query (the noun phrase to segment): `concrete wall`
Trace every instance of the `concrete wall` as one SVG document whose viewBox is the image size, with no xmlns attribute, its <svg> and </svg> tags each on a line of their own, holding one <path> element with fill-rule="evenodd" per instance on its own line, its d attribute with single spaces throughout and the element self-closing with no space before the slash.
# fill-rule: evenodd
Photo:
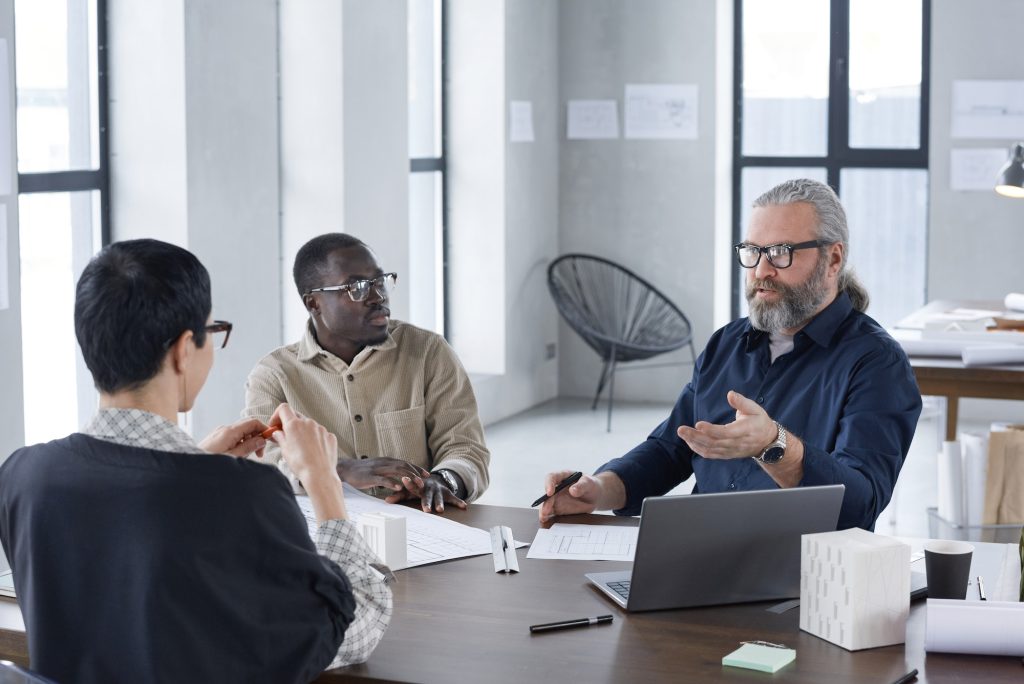
<svg viewBox="0 0 1024 684">
<path fill-rule="evenodd" d="M 558 216 L 558 14 L 556 5 L 545 0 L 455 0 L 449 4 L 448 162 L 451 287 L 451 339 L 456 350 L 472 374 L 483 420 L 488 423 L 521 411 L 557 395 L 556 360 L 546 358 L 547 345 L 557 340 L 557 317 L 545 287 L 546 264 L 557 254 Z M 535 141 L 508 143 L 507 116 L 510 100 L 531 101 Z"/>
<path fill-rule="evenodd" d="M 357 0 L 284 0 L 281 4 L 281 223 L 285 341 L 290 342 L 301 336 L 307 316 L 292 282 L 291 270 L 297 250 L 309 239 L 326 232 L 348 232 L 364 240 L 374 249 L 383 268 L 406 275 L 409 262 L 408 213 L 407 13 L 405 0 L 380 0 L 370 3 Z M 407 319 L 408 299 L 399 295 L 391 303 L 393 317 Z"/>
<path fill-rule="evenodd" d="M 967 4 L 956 0 L 933 0 L 932 11 L 930 168 L 931 172 L 929 216 L 930 225 L 927 291 L 929 299 L 968 298 L 1001 300 L 1006 293 L 1024 291 L 1020 255 L 1024 240 L 1024 201 L 1005 198 L 993 192 L 954 191 L 950 189 L 950 150 L 955 148 L 998 147 L 1008 150 L 1011 139 L 951 139 L 950 134 L 952 88 L 954 80 L 977 79 L 1024 80 L 1024 57 L 1021 53 L 1020 27 L 1024 26 L 1024 4 L 1016 0 L 981 0 Z"/>
<path fill-rule="evenodd" d="M 0 39 L 6 40 L 6 53 L 0 61 L 0 69 L 6 63 L 6 72 L 2 81 L 8 85 L 0 91 L 0 121 L 8 125 L 0 125 L 1 147 L 12 151 L 9 158 L 0 158 L 0 163 L 6 166 L 0 170 L 0 176 L 10 179 L 11 194 L 5 194 L 5 189 L 0 187 L 0 219 L 6 223 L 6 263 L 1 265 L 8 290 L 8 308 L 0 310 L 0 357 L 5 365 L 4 380 L 0 393 L 0 413 L 3 417 L 3 428 L 0 432 L 0 462 L 16 449 L 24 445 L 24 418 L 22 372 L 21 303 L 17 187 L 16 144 L 16 106 L 15 85 L 14 0 L 0 0 Z"/>
<path fill-rule="evenodd" d="M 721 119 L 716 120 L 716 3 L 712 0 L 681 2 L 670 0 L 560 0 L 559 5 L 560 106 L 573 99 L 617 99 L 622 127 L 624 87 L 630 83 L 695 83 L 699 92 L 699 127 L 697 140 L 564 140 L 565 114 L 560 114 L 560 252 L 586 252 L 609 258 L 640 274 L 679 306 L 693 323 L 698 351 L 713 330 L 715 256 L 716 130 Z M 559 394 L 574 396 L 592 396 L 600 373 L 601 361 L 564 323 L 560 327 Z M 692 373 L 689 365 L 674 368 L 623 372 L 616 375 L 616 397 L 638 400 L 673 400 Z M 688 351 L 660 357 L 660 361 L 690 359 Z"/>
<path fill-rule="evenodd" d="M 1024 4 L 1016 0 L 980 0 L 966 4 L 957 0 L 932 0 L 929 231 L 927 299 L 1002 299 L 1006 293 L 1024 291 L 1021 256 L 1024 239 L 1024 201 L 999 196 L 993 191 L 982 193 L 950 190 L 950 149 L 985 147 L 1009 149 L 1012 139 L 954 139 L 950 137 L 952 85 L 955 80 L 986 79 L 1024 80 L 1024 59 L 1021 55 L 1020 27 L 1024 25 Z M 961 416 L 966 419 L 1020 421 L 1024 415 L 1024 402 L 969 400 L 961 402 Z"/>
<path fill-rule="evenodd" d="M 257 359 L 281 342 L 281 259 L 278 215 L 277 6 L 273 0 L 223 0 L 216 2 L 162 0 L 146 3 L 111 0 L 109 7 L 111 84 L 111 183 L 113 240 L 152 236 L 192 250 L 211 272 L 214 315 L 236 325 L 227 349 L 217 352 L 214 368 L 191 416 L 193 433 L 201 437 L 218 425 L 237 420 L 244 403 L 242 385 Z"/>
</svg>

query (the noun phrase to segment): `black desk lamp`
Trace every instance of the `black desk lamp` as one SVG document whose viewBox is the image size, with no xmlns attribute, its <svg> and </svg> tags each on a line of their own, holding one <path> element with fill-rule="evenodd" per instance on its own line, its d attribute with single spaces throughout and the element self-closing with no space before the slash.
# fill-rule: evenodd
<svg viewBox="0 0 1024 684">
<path fill-rule="evenodd" d="M 1007 197 L 1016 198 L 1024 198 L 1024 144 L 1018 142 L 1012 145 L 1008 161 L 1001 169 L 997 178 L 995 189 L 996 192 Z"/>
</svg>

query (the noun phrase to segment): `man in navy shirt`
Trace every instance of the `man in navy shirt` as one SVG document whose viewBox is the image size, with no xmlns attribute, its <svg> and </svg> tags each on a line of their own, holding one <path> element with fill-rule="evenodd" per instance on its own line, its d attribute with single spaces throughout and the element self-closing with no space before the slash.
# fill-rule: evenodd
<svg viewBox="0 0 1024 684">
<path fill-rule="evenodd" d="M 646 496 L 662 495 L 694 474 L 695 492 L 708 493 L 844 483 L 846 488 L 837 528 L 861 527 L 870 530 L 888 503 L 913 436 L 921 408 L 920 393 L 904 351 L 873 319 L 863 313 L 869 303 L 867 293 L 848 267 L 849 236 L 845 213 L 834 191 L 820 182 L 803 179 L 784 182 L 756 199 L 746 239 L 735 247 L 738 260 L 747 271 L 745 292 L 751 314 L 716 331 L 697 361 L 691 382 L 683 389 L 670 416 L 642 443 L 544 503 L 539 511 L 542 522 L 562 515 L 611 509 L 619 515 L 637 515 Z M 569 471 L 548 474 L 545 485 L 548 495 Z"/>
</svg>

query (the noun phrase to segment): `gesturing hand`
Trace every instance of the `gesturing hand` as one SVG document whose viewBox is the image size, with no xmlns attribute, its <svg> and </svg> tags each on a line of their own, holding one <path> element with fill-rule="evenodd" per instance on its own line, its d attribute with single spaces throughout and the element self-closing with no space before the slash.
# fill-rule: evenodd
<svg viewBox="0 0 1024 684">
<path fill-rule="evenodd" d="M 731 459 L 749 457 L 758 454 L 776 438 L 777 429 L 772 419 L 759 404 L 734 391 L 730 391 L 727 396 L 728 403 L 736 410 L 736 420 L 726 425 L 717 425 L 703 421 L 698 422 L 693 427 L 681 426 L 677 429 L 677 435 L 696 453 L 705 458 L 714 459 Z"/>
</svg>

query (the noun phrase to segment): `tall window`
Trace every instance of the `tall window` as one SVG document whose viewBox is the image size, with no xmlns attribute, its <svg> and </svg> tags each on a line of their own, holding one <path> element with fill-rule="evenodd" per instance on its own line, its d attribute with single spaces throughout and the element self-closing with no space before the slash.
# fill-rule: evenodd
<svg viewBox="0 0 1024 684">
<path fill-rule="evenodd" d="M 109 235 L 106 110 L 105 37 L 105 0 L 15 0 L 18 183 L 25 425 L 26 443 L 30 444 L 75 432 L 95 410 L 96 394 L 77 347 L 73 325 L 74 286 L 84 266 Z"/>
<path fill-rule="evenodd" d="M 445 332 L 445 312 L 444 185 L 445 164 L 443 138 L 443 87 L 442 83 L 443 45 L 443 0 L 408 0 L 408 66 L 410 185 L 409 199 L 410 273 L 402 276 L 408 285 L 402 288 L 410 303 L 410 323 L 441 333 Z"/>
<path fill-rule="evenodd" d="M 749 221 L 751 202 L 766 189 L 788 178 L 806 177 L 826 182 L 837 190 L 846 209 L 850 227 L 850 262 L 873 297 L 868 312 L 883 325 L 891 325 L 925 302 L 928 180 L 928 69 L 930 0 L 736 0 L 735 126 L 733 214 L 735 242 L 741 241 Z M 735 266 L 733 284 L 734 314 L 746 315 L 740 269 Z"/>
</svg>

